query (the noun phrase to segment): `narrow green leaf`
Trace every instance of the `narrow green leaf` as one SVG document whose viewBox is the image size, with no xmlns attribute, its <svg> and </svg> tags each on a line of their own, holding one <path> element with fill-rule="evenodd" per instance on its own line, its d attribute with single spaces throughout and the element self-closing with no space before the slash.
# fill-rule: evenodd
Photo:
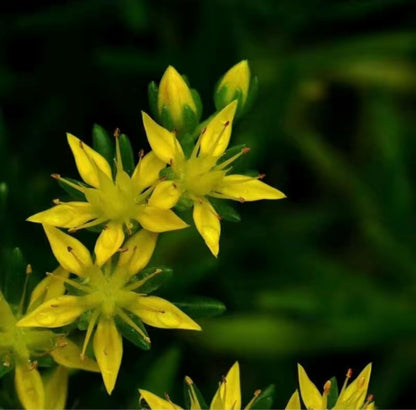
<svg viewBox="0 0 416 410">
<path fill-rule="evenodd" d="M 331 385 L 330 390 L 328 396 L 328 403 L 327 401 L 328 406 L 326 407 L 331 408 L 333 408 L 334 407 L 339 395 L 338 386 L 337 381 L 335 377 L 333 377 L 330 379 Z"/>
<path fill-rule="evenodd" d="M 252 409 L 271 409 L 273 404 L 274 397 L 275 391 L 275 386 L 272 384 L 265 389 L 263 390 L 262 391 L 255 401 L 253 402 Z"/>
<path fill-rule="evenodd" d="M 192 297 L 188 297 L 180 301 L 174 302 L 175 305 L 191 317 L 196 319 L 201 318 L 214 317 L 220 315 L 225 312 L 226 308 L 224 304 L 218 300 L 206 297 L 194 296 Z"/>
<path fill-rule="evenodd" d="M 94 124 L 92 129 L 93 143 L 93 148 L 105 158 L 109 163 L 111 165 L 113 161 L 114 155 L 114 142 L 106 130 L 98 124 Z"/>
<path fill-rule="evenodd" d="M 127 135 L 122 133 L 119 137 L 120 150 L 122 159 L 123 167 L 126 172 L 130 175 L 133 173 L 135 166 L 133 149 L 132 148 L 131 143 Z"/>
<path fill-rule="evenodd" d="M 136 346 L 144 350 L 150 350 L 151 346 L 149 342 L 144 339 L 142 334 L 128 324 L 118 316 L 116 316 L 115 320 L 117 327 L 125 338 L 127 339 Z M 139 328 L 141 329 L 144 335 L 148 336 L 147 332 L 142 322 L 134 315 L 129 312 L 125 312 L 135 324 Z"/>
</svg>

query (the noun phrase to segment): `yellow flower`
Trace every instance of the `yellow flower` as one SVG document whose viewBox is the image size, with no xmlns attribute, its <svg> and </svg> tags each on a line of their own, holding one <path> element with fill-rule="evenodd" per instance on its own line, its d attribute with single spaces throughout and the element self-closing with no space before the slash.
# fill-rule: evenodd
<svg viewBox="0 0 416 410">
<path fill-rule="evenodd" d="M 244 149 L 239 153 L 227 160 L 220 160 L 230 141 L 233 120 L 237 104 L 235 100 L 213 117 L 201 134 L 189 158 L 186 157 L 181 146 L 174 133 L 170 132 L 153 121 L 147 114 L 143 113 L 143 122 L 149 142 L 156 156 L 166 164 L 170 165 L 173 175 L 171 179 L 162 182 L 157 185 L 150 199 L 149 204 L 157 203 L 159 207 L 169 208 L 175 205 L 181 196 L 193 202 L 193 217 L 196 227 L 213 254 L 217 257 L 219 250 L 220 224 L 220 217 L 210 202 L 209 197 L 233 200 L 242 202 L 266 199 L 280 199 L 286 197 L 283 193 L 259 180 L 262 176 L 254 177 L 235 174 L 229 175 L 232 162 L 248 150 Z"/>
<path fill-rule="evenodd" d="M 370 379 L 372 365 L 370 362 L 362 371 L 354 381 L 348 385 L 348 382 L 353 372 L 350 369 L 347 373 L 346 379 L 335 403 L 332 409 L 370 409 L 374 408 L 374 403 L 371 395 L 367 397 L 367 392 Z M 322 395 L 310 379 L 302 366 L 298 363 L 298 373 L 300 392 L 304 403 L 307 409 L 328 409 L 328 397 L 331 387 L 330 380 L 325 383 Z"/>
<path fill-rule="evenodd" d="M 214 95 L 216 106 L 217 109 L 221 109 L 237 98 L 239 107 L 243 108 L 247 101 L 250 85 L 250 77 L 251 77 L 249 65 L 247 60 L 242 60 L 227 71 L 219 82 Z"/>
<path fill-rule="evenodd" d="M 57 227 L 68 228 L 73 231 L 102 224 L 106 224 L 97 241 L 95 249 L 98 264 L 103 264 L 120 248 L 125 238 L 124 226 L 129 233 L 133 225 L 132 221 L 138 221 L 143 228 L 153 232 L 161 232 L 185 228 L 186 224 L 170 210 L 164 206 L 160 208 L 156 199 L 149 205 L 147 201 L 152 191 L 152 187 L 158 180 L 159 172 L 165 165 L 151 152 L 141 159 L 131 177 L 124 171 L 120 151 L 118 138 L 116 138 L 116 174 L 113 180 L 110 164 L 102 156 L 73 135 L 67 133 L 67 139 L 73 153 L 80 176 L 88 186 L 77 184 L 53 174 L 54 177 L 79 191 L 85 195 L 86 202 L 76 201 L 64 203 L 57 200 L 55 207 L 31 216 L 28 221 L 51 225 Z"/>
<path fill-rule="evenodd" d="M 75 343 L 64 337 L 49 330 L 41 329 L 22 328 L 16 325 L 23 314 L 22 309 L 25 294 L 24 290 L 19 310 L 15 313 L 0 291 L 0 363 L 5 367 L 15 368 L 15 386 L 18 397 L 24 409 L 64 408 L 67 391 L 67 370 L 62 366 L 93 371 L 98 371 L 97 363 L 86 357 L 84 361 L 79 360 L 81 351 Z M 38 368 L 37 359 L 47 354 L 51 355 L 55 361 L 61 365 L 54 370 L 48 379 L 42 378 Z M 49 279 L 49 297 L 60 293 L 59 288 Z M 48 296 L 38 294 L 44 301 Z M 57 274 L 62 274 L 61 270 L 57 270 Z"/>
<path fill-rule="evenodd" d="M 143 322 L 153 327 L 200 330 L 200 326 L 175 306 L 167 301 L 158 297 L 137 293 L 147 280 L 159 274 L 159 270 L 141 280 L 134 276 L 146 266 L 151 257 L 156 244 L 157 234 L 142 229 L 128 239 L 116 263 L 112 259 L 104 264 L 93 263 L 92 256 L 80 241 L 51 226 L 43 225 L 56 259 L 64 269 L 76 275 L 80 279 L 60 278 L 77 290 L 82 295 L 66 295 L 53 298 L 43 303 L 19 321 L 18 326 L 55 328 L 67 325 L 75 321 L 86 311 L 91 313 L 82 351 L 82 357 L 96 326 L 93 341 L 93 349 L 107 390 L 110 395 L 116 382 L 122 358 L 122 337 L 115 320 L 120 320 L 140 335 L 145 341 L 150 342 L 145 332 L 129 315 L 132 314 Z"/>
<path fill-rule="evenodd" d="M 197 108 L 193 97 L 191 91 L 183 78 L 174 67 L 169 66 L 163 75 L 159 85 L 157 104 L 158 113 L 163 123 L 165 123 L 164 118 L 166 112 L 169 115 L 173 128 L 180 131 L 184 128 L 186 115 L 187 115 L 185 111 L 188 110 L 191 115 L 197 116 Z M 169 128 L 167 123 L 165 126 Z"/>
<path fill-rule="evenodd" d="M 232 410 L 241 409 L 241 398 L 240 375 L 239 365 L 237 361 L 231 368 L 227 374 L 222 380 L 217 391 L 214 396 L 210 405 L 210 409 L 217 409 Z M 167 400 L 163 399 L 148 391 L 139 389 L 140 399 L 144 399 L 151 409 L 181 409 L 181 407 L 175 404 L 168 398 Z M 193 385 L 193 381 L 188 377 L 185 378 L 189 388 L 190 409 L 197 410 L 201 409 L 202 405 L 199 401 Z M 259 396 L 261 391 L 257 390 L 254 395 L 253 399 L 245 406 L 245 409 L 250 409 L 255 401 Z"/>
</svg>

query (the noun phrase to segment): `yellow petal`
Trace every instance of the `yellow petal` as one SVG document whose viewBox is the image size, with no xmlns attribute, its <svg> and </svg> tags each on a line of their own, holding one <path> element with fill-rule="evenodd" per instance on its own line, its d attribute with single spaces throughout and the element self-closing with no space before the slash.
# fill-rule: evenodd
<svg viewBox="0 0 416 410">
<path fill-rule="evenodd" d="M 140 230 L 127 240 L 124 246 L 125 251 L 121 253 L 117 267 L 125 267 L 128 271 L 130 275 L 134 275 L 143 269 L 148 263 L 152 255 L 156 245 L 158 234 L 145 230 Z"/>
<path fill-rule="evenodd" d="M 333 409 L 357 409 L 362 408 L 366 398 L 369 383 L 372 369 L 372 365 L 371 363 L 366 366 L 352 383 L 342 392 L 341 392 L 335 405 Z"/>
<path fill-rule="evenodd" d="M 82 276 L 87 268 L 92 265 L 92 261 L 91 256 L 87 248 L 79 241 L 73 237 L 63 232 L 58 229 L 48 225 L 43 225 L 44 229 L 49 241 L 54 255 L 62 267 L 72 273 Z"/>
<path fill-rule="evenodd" d="M 13 314 L 9 305 L 1 291 L 0 292 L 0 328 L 6 329 L 11 327 L 15 325 L 16 321 L 16 320 Z"/>
<path fill-rule="evenodd" d="M 80 315 L 91 307 L 88 296 L 77 296 L 67 295 L 51 299 L 41 305 L 21 319 L 16 325 L 20 327 L 42 327 L 53 328 L 65 326 L 71 323 L 80 316 Z"/>
<path fill-rule="evenodd" d="M 142 191 L 146 188 L 154 184 L 158 180 L 160 171 L 166 166 L 166 163 L 162 161 L 157 157 L 153 151 L 151 151 L 142 158 L 137 165 L 133 173 L 132 177 L 132 181 L 138 192 Z"/>
<path fill-rule="evenodd" d="M 112 173 L 111 168 L 105 158 L 76 137 L 69 133 L 67 133 L 67 139 L 74 156 L 77 168 L 82 179 L 88 184 L 94 187 L 99 187 L 100 181 L 99 171 L 101 172 L 109 178 L 112 179 Z"/>
<path fill-rule="evenodd" d="M 64 281 L 58 278 L 68 278 L 69 272 L 65 270 L 60 266 L 54 270 L 53 274 L 46 277 L 39 282 L 32 292 L 31 294 L 28 311 L 29 311 L 50 299 L 60 296 L 64 294 L 66 289 L 65 288 Z"/>
<path fill-rule="evenodd" d="M 44 381 L 45 397 L 45 402 L 44 409 L 64 409 L 67 397 L 68 387 L 68 370 L 62 366 L 58 366 L 53 372 L 46 377 Z"/>
<path fill-rule="evenodd" d="M 183 150 L 174 133 L 170 132 L 155 122 L 150 116 L 143 112 L 142 113 L 142 118 L 148 141 L 152 149 L 158 158 L 165 163 L 169 164 L 173 161 L 184 157 Z"/>
<path fill-rule="evenodd" d="M 222 184 L 219 190 L 217 191 L 229 199 L 241 201 L 255 201 L 265 199 L 281 199 L 286 197 L 282 192 L 264 183 L 256 178 L 249 177 L 244 175 L 236 175 L 225 176 Z"/>
<path fill-rule="evenodd" d="M 300 391 L 302 399 L 307 409 L 323 409 L 323 399 L 319 391 L 309 378 L 306 373 L 303 367 L 298 363 L 298 375 Z"/>
<path fill-rule="evenodd" d="M 140 396 L 140 400 L 144 399 L 150 408 L 150 409 L 155 410 L 182 410 L 182 408 L 171 402 L 161 398 L 158 396 L 150 392 L 145 390 L 139 389 Z"/>
<path fill-rule="evenodd" d="M 151 326 L 161 328 L 169 328 L 193 330 L 201 330 L 200 326 L 173 304 L 161 298 L 154 296 L 145 296 L 134 294 L 134 297 L 131 302 L 126 308 L 140 318 L 145 323 Z"/>
<path fill-rule="evenodd" d="M 86 202 L 69 202 L 65 203 L 59 204 L 45 211 L 40 212 L 28 218 L 27 221 L 65 228 L 73 228 L 83 224 L 97 217 L 96 216 L 90 204 Z"/>
<path fill-rule="evenodd" d="M 98 266 L 102 266 L 122 245 L 125 237 L 122 225 L 123 224 L 111 222 L 106 225 L 106 226 L 101 233 L 98 238 L 94 250 L 96 258 L 96 262 L 95 262 Z"/>
<path fill-rule="evenodd" d="M 287 410 L 301 410 L 301 408 L 300 399 L 299 394 L 297 389 L 292 395 L 289 400 L 285 408 Z"/>
<path fill-rule="evenodd" d="M 157 208 L 153 206 L 148 205 L 144 205 L 139 208 L 137 216 L 138 221 L 144 229 L 154 232 L 163 232 L 181 229 L 188 227 L 189 226 L 172 211 L 164 209 Z"/>
<path fill-rule="evenodd" d="M 79 369 L 94 372 L 99 372 L 99 369 L 97 363 L 89 357 L 85 356 L 81 359 L 81 348 L 76 344 L 69 339 L 64 337 L 60 339 L 56 348 L 50 353 L 54 360 L 59 364 L 68 368 L 75 369 Z"/>
<path fill-rule="evenodd" d="M 174 181 L 164 181 L 157 184 L 149 200 L 149 205 L 159 208 L 164 209 L 169 209 L 176 205 L 181 195 L 181 192 L 178 188 Z"/>
<path fill-rule="evenodd" d="M 219 241 L 221 229 L 219 216 L 211 204 L 206 200 L 194 201 L 193 218 L 197 229 L 203 238 L 206 244 L 215 257 L 217 256 L 219 251 Z"/>
<path fill-rule="evenodd" d="M 237 101 L 234 101 L 229 104 L 213 117 L 213 118 L 208 124 L 205 131 L 201 137 L 201 143 L 200 150 L 201 154 L 204 154 L 216 157 L 220 157 L 228 147 L 229 142 L 232 130 L 232 121 L 233 121 L 237 106 Z"/>
<path fill-rule="evenodd" d="M 93 342 L 94 353 L 103 378 L 104 384 L 108 393 L 111 394 L 115 386 L 116 381 L 121 363 L 123 351 L 122 338 L 116 327 L 115 322 L 111 319 L 104 318 L 99 321 L 94 337 Z"/>
<path fill-rule="evenodd" d="M 222 381 L 217 391 L 212 400 L 210 407 L 212 409 L 241 409 L 241 399 L 240 376 L 239 365 L 237 361 L 231 368 L 226 376 L 224 381 Z"/>
<path fill-rule="evenodd" d="M 18 397 L 24 409 L 43 409 L 45 402 L 45 393 L 41 377 L 36 367 L 25 361 L 16 363 L 15 374 L 15 385 Z"/>
<path fill-rule="evenodd" d="M 218 85 L 217 90 L 221 90 L 222 87 L 226 86 L 226 93 L 223 97 L 225 101 L 231 101 L 235 94 L 236 90 L 241 90 L 241 96 L 243 104 L 244 104 L 247 98 L 249 89 L 250 81 L 250 69 L 247 60 L 243 60 L 235 65 L 227 71 Z"/>
</svg>

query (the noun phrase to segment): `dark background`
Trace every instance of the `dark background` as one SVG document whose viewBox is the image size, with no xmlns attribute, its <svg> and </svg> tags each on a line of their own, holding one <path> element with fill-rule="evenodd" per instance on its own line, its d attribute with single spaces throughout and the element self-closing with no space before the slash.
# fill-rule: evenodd
<svg viewBox="0 0 416 410">
<path fill-rule="evenodd" d="M 224 222 L 220 255 L 215 261 L 193 229 L 163 235 L 153 260 L 174 267 L 175 277 L 160 294 L 172 300 L 192 294 L 219 298 L 229 309 L 222 317 L 201 321 L 204 331 L 200 334 L 149 329 L 154 348 L 143 353 L 125 341 L 125 354 L 116 389 L 108 399 L 99 376 L 80 373 L 71 378 L 68 408 L 111 408 L 136 407 L 139 387 L 146 387 L 157 393 L 169 392 L 173 401 L 183 405 L 181 383 L 184 374 L 190 375 L 210 401 L 218 382 L 235 360 L 241 361 L 243 402 L 248 403 L 255 389 L 276 384 L 275 407 L 283 407 L 296 387 L 296 362 L 302 363 L 319 388 L 335 374 L 341 383 L 349 366 L 357 372 L 372 360 L 373 374 L 370 389 L 379 407 L 413 408 L 416 347 L 415 131 L 414 124 L 416 35 L 414 2 L 395 0 L 265 0 L 259 1 L 215 0 L 197 1 L 85 0 L 63 1 L 10 2 L 1 6 L 0 27 L 0 179 L 1 195 L 1 252 L 18 245 L 39 275 L 55 265 L 41 227 L 24 221 L 26 217 L 50 206 L 50 200 L 62 194 L 60 188 L 48 177 L 53 171 L 76 178 L 76 170 L 64 135 L 67 130 L 91 144 L 91 128 L 95 122 L 110 130 L 119 127 L 132 139 L 135 150 L 148 147 L 138 113 L 147 109 L 147 83 L 159 80 L 168 63 L 174 65 L 200 91 L 204 104 L 203 118 L 213 113 L 212 90 L 216 80 L 232 65 L 246 57 L 260 80 L 259 96 L 251 112 L 235 127 L 232 143 L 246 143 L 253 149 L 244 160 L 246 167 L 267 173 L 266 181 L 286 193 L 289 199 L 236 205 L 244 220 L 238 224 Z M 86 233 L 87 242 L 95 237 Z"/>
</svg>

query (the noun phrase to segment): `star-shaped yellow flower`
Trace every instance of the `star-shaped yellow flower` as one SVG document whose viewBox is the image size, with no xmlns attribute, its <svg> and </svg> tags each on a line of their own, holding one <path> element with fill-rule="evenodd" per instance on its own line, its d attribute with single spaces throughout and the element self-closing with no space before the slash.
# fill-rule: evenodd
<svg viewBox="0 0 416 410">
<path fill-rule="evenodd" d="M 239 365 L 237 361 L 231 368 L 221 382 L 210 404 L 210 409 L 215 409 L 234 410 L 241 409 L 241 398 L 240 375 Z M 151 409 L 183 409 L 169 400 L 163 399 L 148 391 L 139 389 L 140 398 L 145 400 L 148 405 Z M 185 378 L 189 388 L 190 409 L 196 410 L 202 408 L 194 389 L 192 380 L 188 377 Z M 250 409 L 252 405 L 262 391 L 258 390 L 251 401 L 245 406 L 245 409 Z"/>
<path fill-rule="evenodd" d="M 351 370 L 348 371 L 344 384 L 332 409 L 374 409 L 374 403 L 371 395 L 367 397 L 367 393 L 370 379 L 372 365 L 370 362 L 362 371 L 352 383 L 348 385 L 348 382 L 352 374 Z M 328 397 L 331 386 L 330 380 L 325 383 L 322 395 L 314 384 L 309 378 L 306 372 L 302 366 L 298 363 L 298 373 L 300 393 L 303 401 L 307 409 L 328 409 Z M 300 409 L 300 402 L 297 390 L 289 402 L 291 409 Z"/>
<path fill-rule="evenodd" d="M 180 143 L 177 139 L 174 132 L 170 132 L 155 122 L 146 113 L 142 113 L 144 126 L 150 146 L 159 160 L 166 164 L 170 165 L 173 175 L 172 179 L 161 182 L 157 185 L 148 203 L 169 209 L 174 206 L 182 195 L 193 202 L 193 217 L 196 227 L 213 254 L 217 257 L 219 250 L 220 224 L 220 217 L 210 202 L 208 197 L 233 200 L 242 202 L 266 199 L 280 199 L 286 197 L 283 193 L 259 180 L 262 176 L 256 177 L 236 174 L 228 175 L 231 169 L 231 163 L 248 150 L 246 148 L 228 160 L 220 160 L 227 148 L 230 140 L 233 120 L 238 102 L 233 101 L 213 117 L 201 134 L 189 158 L 186 157 Z"/>
<path fill-rule="evenodd" d="M 163 232 L 188 227 L 185 223 L 170 210 L 166 207 L 165 200 L 160 208 L 158 199 L 154 198 L 151 205 L 147 203 L 154 184 L 158 181 L 159 171 L 166 166 L 154 153 L 150 152 L 139 161 L 131 177 L 124 171 L 120 151 L 119 142 L 116 135 L 116 174 L 113 179 L 111 167 L 104 157 L 73 135 L 67 133 L 67 139 L 75 159 L 79 173 L 83 180 L 88 186 L 74 183 L 61 177 L 57 173 L 52 176 L 71 186 L 85 195 L 86 201 L 75 201 L 64 203 L 56 200 L 57 205 L 50 209 L 31 216 L 28 221 L 46 224 L 58 227 L 67 228 L 73 231 L 102 224 L 106 224 L 96 243 L 95 251 L 99 264 L 104 263 L 120 248 L 125 238 L 124 228 L 130 231 L 133 225 L 131 221 L 137 221 L 144 228 L 153 232 Z"/>
<path fill-rule="evenodd" d="M 22 302 L 19 309 L 15 312 L 7 302 L 0 291 L 0 362 L 5 367 L 15 368 L 15 386 L 18 397 L 24 409 L 31 409 L 64 408 L 67 391 L 67 381 L 68 375 L 65 367 L 82 369 L 99 372 L 97 363 L 87 357 L 82 361 L 80 357 L 81 350 L 71 341 L 63 336 L 46 329 L 40 329 L 22 328 L 16 325 L 18 321 L 22 316 Z M 37 359 L 49 353 L 56 362 L 60 364 L 52 373 L 49 378 L 43 378 L 38 370 Z M 58 282 L 58 287 L 49 279 L 48 294 L 40 290 L 45 288 L 43 283 L 35 289 L 35 298 L 31 298 L 31 305 L 38 297 L 43 300 L 61 294 L 60 286 L 62 282 Z M 62 276 L 63 272 L 59 269 L 56 274 Z"/>
<path fill-rule="evenodd" d="M 82 356 L 96 327 L 93 339 L 93 349 L 107 390 L 110 395 L 116 382 L 122 358 L 122 337 L 115 320 L 120 320 L 150 343 L 150 339 L 129 315 L 132 314 L 143 322 L 153 327 L 201 330 L 200 326 L 170 302 L 158 297 L 137 293 L 147 280 L 159 274 L 158 270 L 145 278 L 139 279 L 134 276 L 145 267 L 150 259 L 156 244 L 157 234 L 144 230 L 138 231 L 127 240 L 117 260 L 112 259 L 103 265 L 100 260 L 94 262 L 88 250 L 80 241 L 52 226 L 43 225 L 56 259 L 64 269 L 76 275 L 79 279 L 62 278 L 62 280 L 79 291 L 81 295 L 66 295 L 53 298 L 42 304 L 18 322 L 18 326 L 55 328 L 67 325 L 75 321 L 86 311 L 91 313 L 82 352 Z"/>
</svg>

